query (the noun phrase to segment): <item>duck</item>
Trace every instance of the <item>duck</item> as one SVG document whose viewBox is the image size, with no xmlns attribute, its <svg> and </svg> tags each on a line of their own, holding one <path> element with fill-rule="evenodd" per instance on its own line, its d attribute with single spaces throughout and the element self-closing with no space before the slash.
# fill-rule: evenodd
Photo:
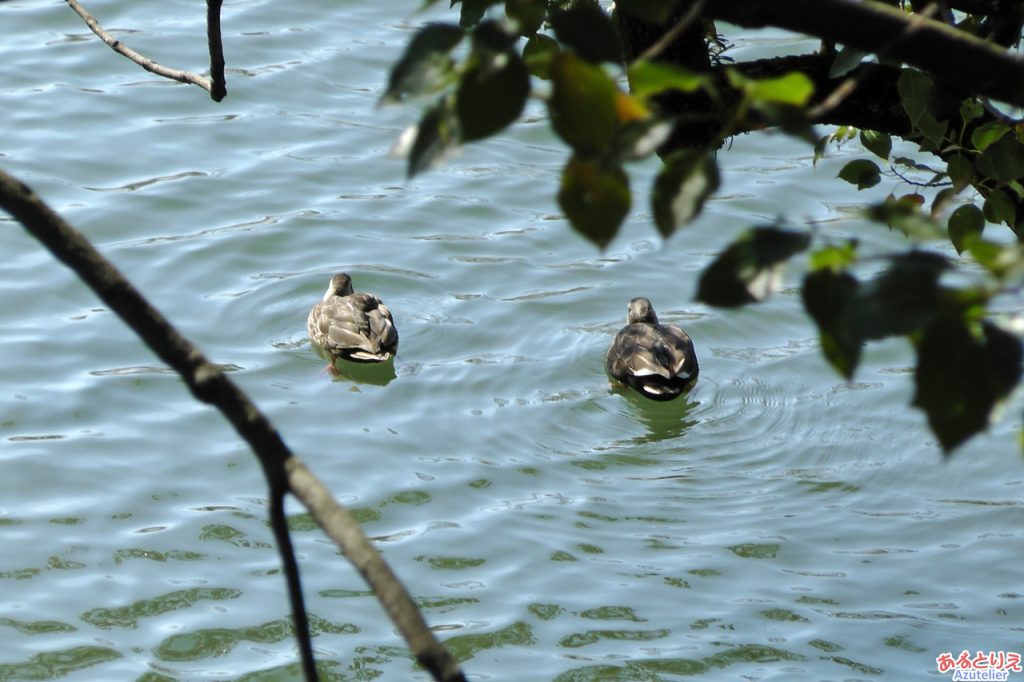
<svg viewBox="0 0 1024 682">
<path fill-rule="evenodd" d="M 354 291 L 351 277 L 343 272 L 333 276 L 323 298 L 312 307 L 307 320 L 307 332 L 312 342 L 324 350 L 332 360 L 341 359 L 362 363 L 379 363 L 388 361 L 396 354 L 399 338 L 391 313 L 378 296 L 368 293 Z"/>
<path fill-rule="evenodd" d="M 689 392 L 698 381 L 699 367 L 693 344 L 688 334 L 677 326 L 660 324 L 656 313 L 649 299 L 641 297 L 631 299 L 627 308 L 626 326 L 617 333 L 608 350 L 606 358 L 606 371 L 613 379 L 634 389 L 641 395 L 652 400 L 665 401 L 674 399 Z"/>
</svg>

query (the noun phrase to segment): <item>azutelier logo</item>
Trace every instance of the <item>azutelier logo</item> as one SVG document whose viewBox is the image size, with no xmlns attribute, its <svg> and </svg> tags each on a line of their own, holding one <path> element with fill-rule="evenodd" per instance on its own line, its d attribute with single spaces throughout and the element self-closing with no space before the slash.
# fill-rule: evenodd
<svg viewBox="0 0 1024 682">
<path fill-rule="evenodd" d="M 1022 672 L 1021 654 L 1017 652 L 997 651 L 977 651 L 973 654 L 964 649 L 959 655 L 954 657 L 951 652 L 944 652 L 935 657 L 938 673 L 952 673 L 951 680 L 956 681 L 1007 681 L 1011 672 Z"/>
</svg>

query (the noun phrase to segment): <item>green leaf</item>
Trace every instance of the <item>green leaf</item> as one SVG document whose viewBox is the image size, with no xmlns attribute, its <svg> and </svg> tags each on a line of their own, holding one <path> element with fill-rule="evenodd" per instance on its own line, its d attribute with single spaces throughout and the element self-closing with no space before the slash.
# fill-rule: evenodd
<svg viewBox="0 0 1024 682">
<path fill-rule="evenodd" d="M 857 240 L 851 240 L 845 244 L 838 246 L 830 246 L 818 249 L 810 254 L 810 266 L 813 271 L 827 269 L 837 273 L 844 270 L 857 261 Z"/>
<path fill-rule="evenodd" d="M 766 123 L 779 129 L 786 134 L 799 139 L 810 145 L 816 144 L 817 138 L 812 123 L 808 117 L 806 110 L 802 107 L 786 104 L 782 104 L 771 102 L 763 102 L 754 105 L 761 114 Z"/>
<path fill-rule="evenodd" d="M 1009 194 L 1005 190 L 997 189 L 992 191 L 986 199 L 983 206 L 983 212 L 986 219 L 995 224 L 1002 222 L 1010 226 L 1014 226 L 1016 219 L 1016 211 L 1015 206 Z"/>
<path fill-rule="evenodd" d="M 974 167 L 970 160 L 964 155 L 957 154 L 951 157 L 948 162 L 947 171 L 956 191 L 960 191 L 970 185 L 974 178 Z"/>
<path fill-rule="evenodd" d="M 908 116 L 913 127 L 917 128 L 918 121 L 923 114 L 928 111 L 929 104 L 934 88 L 932 80 L 926 73 L 912 69 L 904 69 L 897 83 L 897 88 L 901 103 Z"/>
<path fill-rule="evenodd" d="M 930 111 L 930 103 L 935 88 L 931 77 L 924 73 L 913 69 L 904 69 L 897 84 L 897 88 L 903 106 L 909 117 L 912 127 L 937 146 L 941 144 L 947 125 L 945 121 L 937 121 Z"/>
<path fill-rule="evenodd" d="M 691 150 L 682 150 L 669 157 L 655 181 L 652 199 L 654 218 L 659 231 L 666 239 L 679 227 L 691 221 L 698 216 L 707 198 L 717 190 L 719 183 L 719 176 L 716 163 L 710 155 Z"/>
<path fill-rule="evenodd" d="M 881 203 L 871 205 L 867 208 L 866 215 L 871 220 L 886 224 L 912 238 L 921 241 L 943 237 L 946 235 L 945 227 L 939 224 L 934 218 L 922 211 L 921 204 L 917 201 L 913 201 L 906 198 L 896 199 L 890 196 Z"/>
<path fill-rule="evenodd" d="M 805 277 L 802 292 L 805 309 L 818 326 L 822 350 L 829 363 L 848 380 L 852 378 L 860 359 L 862 341 L 859 332 L 856 313 L 859 283 L 854 277 L 847 273 L 824 269 L 809 274 Z"/>
<path fill-rule="evenodd" d="M 806 249 L 810 242 L 809 236 L 803 233 L 771 227 L 760 227 L 748 231 L 735 241 L 712 262 L 702 273 L 698 287 L 697 300 L 718 307 L 735 307 L 764 300 L 780 283 L 783 265 L 790 257 Z"/>
<path fill-rule="evenodd" d="M 903 69 L 897 84 L 897 90 L 905 110 L 912 118 L 916 118 L 922 111 L 926 110 L 929 104 L 929 100 L 934 94 L 934 84 L 931 76 L 924 72 L 916 69 Z"/>
<path fill-rule="evenodd" d="M 973 436 L 987 428 L 996 405 L 1007 396 L 1020 381 L 1022 356 L 1021 344 L 1018 338 L 988 322 L 968 323 L 960 316 L 946 315 L 937 318 L 925 328 L 918 349 L 918 360 L 915 372 L 915 395 L 912 404 L 925 412 L 930 426 L 947 454 Z"/>
<path fill-rule="evenodd" d="M 582 0 L 575 3 L 565 10 L 555 9 L 549 13 L 549 20 L 560 42 L 570 47 L 583 59 L 593 63 L 607 62 L 622 63 L 622 48 L 618 32 L 608 17 L 595 0 Z"/>
<path fill-rule="evenodd" d="M 813 82 L 803 73 L 794 71 L 780 77 L 760 80 L 751 79 L 741 74 L 735 70 L 731 69 L 726 73 L 730 85 L 745 92 L 752 99 L 755 104 L 764 103 L 784 104 L 799 107 L 804 106 L 813 94 L 814 88 Z"/>
<path fill-rule="evenodd" d="M 516 53 L 510 49 L 504 50 L 493 50 L 475 40 L 470 62 L 472 66 L 461 75 L 456 93 L 456 113 L 459 121 L 462 141 L 471 141 L 487 137 L 499 131 L 517 119 L 524 107 L 530 90 L 529 74 L 525 65 Z M 486 26 L 482 24 L 478 31 Z"/>
<path fill-rule="evenodd" d="M 829 79 L 839 78 L 859 67 L 864 58 L 871 54 L 848 46 L 843 46 L 836 55 L 829 72 Z"/>
<path fill-rule="evenodd" d="M 838 173 L 838 177 L 852 184 L 856 184 L 859 190 L 869 188 L 879 184 L 880 180 L 880 168 L 875 162 L 865 159 L 857 159 L 847 163 Z"/>
<path fill-rule="evenodd" d="M 548 0 L 505 0 L 505 12 L 507 17 L 514 22 L 520 35 L 527 36 L 533 36 L 543 24 L 547 11 Z"/>
<path fill-rule="evenodd" d="M 1024 267 L 1024 246 L 1018 243 L 1006 244 L 1000 244 L 982 239 L 973 239 L 968 244 L 968 250 L 973 258 L 984 268 L 999 279 L 1007 279 L 1015 272 L 1019 273 Z"/>
<path fill-rule="evenodd" d="M 930 214 L 932 218 L 938 217 L 946 205 L 955 198 L 958 193 L 954 186 L 950 186 L 942 189 L 937 192 L 934 197 L 931 205 Z"/>
<path fill-rule="evenodd" d="M 814 149 L 814 153 L 812 162 L 812 166 L 816 167 L 817 161 L 824 157 L 827 145 L 831 138 L 828 134 L 819 138 L 813 147 Z"/>
<path fill-rule="evenodd" d="M 984 151 L 991 145 L 1003 137 L 1010 129 L 1008 125 L 1000 121 L 990 121 L 974 129 L 971 135 L 971 141 L 975 148 L 980 151 Z"/>
<path fill-rule="evenodd" d="M 940 277 L 952 267 L 948 259 L 939 255 L 922 251 L 912 251 L 892 258 L 890 267 L 881 275 L 873 280 L 862 283 L 858 302 L 859 334 L 866 339 L 878 339 L 909 334 L 918 330 L 939 312 L 944 301 L 939 283 Z"/>
<path fill-rule="evenodd" d="M 431 23 L 419 30 L 410 42 L 401 58 L 390 71 L 387 89 L 381 99 L 382 104 L 398 102 L 405 96 L 435 91 L 448 81 L 452 72 L 452 63 L 449 54 L 462 39 L 465 33 L 459 28 L 450 24 L 438 23 Z"/>
<path fill-rule="evenodd" d="M 969 239 L 978 237 L 982 234 L 985 224 L 985 219 L 981 210 L 973 204 L 964 204 L 955 209 L 949 218 L 948 229 L 951 241 L 960 255 L 967 249 Z"/>
<path fill-rule="evenodd" d="M 631 195 L 628 184 L 628 176 L 621 166 L 606 167 L 596 161 L 579 157 L 574 155 L 567 164 L 563 172 L 561 187 L 558 196 L 559 205 L 575 230 L 603 250 L 615 236 L 631 205 Z"/>
<path fill-rule="evenodd" d="M 530 37 L 523 49 L 522 58 L 531 74 L 545 80 L 550 80 L 550 65 L 553 58 L 559 51 L 558 43 L 553 39 L 545 35 L 537 33 Z"/>
<path fill-rule="evenodd" d="M 1024 176 L 1024 146 L 1012 136 L 1004 136 L 990 145 L 977 159 L 977 169 L 986 176 L 1002 183 L 1013 181 Z"/>
<path fill-rule="evenodd" d="M 839 126 L 831 136 L 833 140 L 837 143 L 837 148 L 846 142 L 855 138 L 858 134 L 858 129 L 851 126 Z"/>
<path fill-rule="evenodd" d="M 661 25 L 668 19 L 677 3 L 673 0 L 618 0 L 615 6 L 652 24 Z"/>
<path fill-rule="evenodd" d="M 872 130 L 862 130 L 860 134 L 860 140 L 862 145 L 868 150 L 883 160 L 888 160 L 892 147 L 892 142 L 891 138 L 888 134 Z"/>
<path fill-rule="evenodd" d="M 938 121 L 931 113 L 926 111 L 921 116 L 916 125 L 925 138 L 934 144 L 936 148 L 940 147 L 945 139 L 945 135 L 948 125 L 948 120 Z"/>
<path fill-rule="evenodd" d="M 964 123 L 968 123 L 982 116 L 984 112 L 983 106 L 978 100 L 971 98 L 962 101 L 960 108 L 960 114 Z"/>
<path fill-rule="evenodd" d="M 551 58 L 550 71 L 552 82 L 552 93 L 548 103 L 552 125 L 557 133 L 578 153 L 597 155 L 608 149 L 617 129 L 616 95 L 618 91 L 613 81 L 600 67 L 589 64 L 569 52 L 561 52 Z"/>
<path fill-rule="evenodd" d="M 458 145 L 456 133 L 457 128 L 451 98 L 442 98 L 439 102 L 425 112 L 417 127 L 413 144 L 409 155 L 407 175 L 411 178 L 423 171 L 438 165 L 443 158 Z"/>
<path fill-rule="evenodd" d="M 614 150 L 615 155 L 621 160 L 637 160 L 645 158 L 653 154 L 671 136 L 673 125 L 671 121 L 649 116 L 647 118 L 629 121 L 622 124 L 616 136 Z M 620 97 L 629 97 L 622 92 Z M 618 111 L 622 112 L 622 103 Z"/>
<path fill-rule="evenodd" d="M 685 69 L 667 63 L 638 60 L 629 66 L 628 75 L 631 91 L 634 96 L 643 100 L 654 94 L 671 90 L 686 92 L 693 92 L 707 86 L 710 82 L 708 76 L 691 72 Z"/>
<path fill-rule="evenodd" d="M 756 85 L 752 91 L 752 95 L 755 102 L 761 102 L 801 107 L 805 106 L 810 99 L 814 92 L 814 85 L 810 78 L 801 72 L 794 71 L 777 78 L 754 81 Z"/>
</svg>

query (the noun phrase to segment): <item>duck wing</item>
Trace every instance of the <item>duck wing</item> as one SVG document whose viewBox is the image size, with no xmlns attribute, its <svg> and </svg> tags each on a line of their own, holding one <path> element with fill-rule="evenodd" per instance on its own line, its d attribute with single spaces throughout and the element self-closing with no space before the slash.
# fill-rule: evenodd
<svg viewBox="0 0 1024 682">
<path fill-rule="evenodd" d="M 376 348 L 376 352 L 383 352 L 394 353 L 398 344 L 398 334 L 391 313 L 385 305 L 376 298 L 376 306 L 366 311 L 368 327 L 367 337 Z"/>
<path fill-rule="evenodd" d="M 342 297 L 335 297 L 317 304 L 312 308 L 307 325 L 310 337 L 331 354 L 348 359 L 366 361 L 383 361 L 389 359 L 397 347 L 398 335 L 390 312 L 375 295 L 363 293 L 357 293 Z"/>
<path fill-rule="evenodd" d="M 632 377 L 660 376 L 668 380 L 672 375 L 662 358 L 666 354 L 652 324 L 633 324 L 625 327 L 617 334 L 608 351 L 606 362 L 608 373 L 614 378 L 627 384 Z"/>
<path fill-rule="evenodd" d="M 675 325 L 654 325 L 659 339 L 659 347 L 655 350 L 661 364 L 669 373 L 671 377 L 678 377 L 684 379 L 689 379 L 696 376 L 699 370 L 695 353 L 691 339 L 683 330 Z"/>
</svg>

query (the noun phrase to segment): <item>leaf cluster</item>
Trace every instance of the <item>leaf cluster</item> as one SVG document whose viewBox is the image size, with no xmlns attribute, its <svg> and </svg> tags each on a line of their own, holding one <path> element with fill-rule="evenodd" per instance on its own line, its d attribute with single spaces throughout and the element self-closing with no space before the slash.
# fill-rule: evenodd
<svg viewBox="0 0 1024 682">
<path fill-rule="evenodd" d="M 909 335 L 917 350 L 915 406 L 926 412 L 931 428 L 947 451 L 985 428 L 996 407 L 1020 383 L 1021 345 L 1018 337 L 994 323 L 988 306 L 997 295 L 1018 294 L 1024 273 L 1024 250 L 1019 243 L 985 237 L 986 224 L 1004 224 L 1020 237 L 1019 207 L 1024 200 L 1024 142 L 1020 127 L 988 115 L 983 103 L 973 97 L 962 100 L 953 117 L 942 117 L 936 104 L 937 90 L 932 76 L 909 68 L 899 77 L 899 98 L 912 127 L 906 139 L 917 144 L 920 152 L 935 155 L 943 165 L 927 165 L 905 157 L 892 157 L 893 141 L 889 134 L 863 129 L 858 136 L 863 147 L 890 167 L 885 171 L 872 159 L 859 158 L 844 164 L 838 177 L 864 190 L 879 184 L 884 173 L 933 191 L 930 208 L 919 191 L 899 198 L 892 195 L 867 210 L 868 217 L 901 230 L 918 241 L 947 239 L 965 260 L 956 261 L 914 250 L 894 257 L 886 274 L 864 285 L 842 268 L 821 269 L 804 280 L 804 299 L 808 311 L 818 324 L 825 355 L 836 369 L 850 378 L 858 360 L 861 341 L 895 335 Z M 857 132 L 849 129 L 836 132 L 832 139 L 851 139 Z M 941 284 L 941 279 L 972 282 L 955 286 Z"/>
<path fill-rule="evenodd" d="M 914 406 L 922 410 L 944 450 L 950 451 L 986 427 L 996 408 L 1020 382 L 1021 342 L 989 310 L 994 298 L 1019 292 L 1024 271 L 1023 248 L 985 235 L 987 224 L 1006 224 L 1016 237 L 1024 236 L 1024 126 L 1002 118 L 977 97 L 954 99 L 927 72 L 903 67 L 894 91 L 906 122 L 904 140 L 919 147 L 913 155 L 898 156 L 891 132 L 845 126 L 820 139 L 811 126 L 813 107 L 822 103 L 813 77 L 798 71 L 754 78 L 751 70 L 727 65 L 713 21 L 686 16 L 687 3 L 657 0 L 619 0 L 619 10 L 660 35 L 673 36 L 699 21 L 711 70 L 663 58 L 658 40 L 636 47 L 623 32 L 623 23 L 605 13 L 596 0 L 453 0 L 461 12 L 458 24 L 428 24 L 418 31 L 391 73 L 384 103 L 428 94 L 434 100 L 407 135 L 410 177 L 434 165 L 457 146 L 492 136 L 519 118 L 531 97 L 544 102 L 552 130 L 568 150 L 556 198 L 573 229 L 603 250 L 613 239 L 632 207 L 629 166 L 658 154 L 663 161 L 650 192 L 653 224 L 665 239 L 698 217 L 721 183 L 715 152 L 735 132 L 772 127 L 815 145 L 815 162 L 832 142 L 840 145 L 855 138 L 875 158 L 856 158 L 843 165 L 837 177 L 865 191 L 887 180 L 914 190 L 865 205 L 864 218 L 907 235 L 907 248 L 893 253 L 862 256 L 856 240 L 837 245 L 812 232 L 775 225 L 751 228 L 734 240 L 701 274 L 696 298 L 709 305 L 731 308 L 765 301 L 781 284 L 785 266 L 800 254 L 807 258 L 800 292 L 806 311 L 817 326 L 825 359 L 843 378 L 853 379 L 866 344 L 890 337 L 907 337 L 916 351 Z M 838 52 L 829 77 L 838 79 L 857 72 L 868 53 L 844 48 Z M 681 127 L 711 124 L 711 132 L 693 147 L 668 142 Z M 923 244 L 948 239 L 961 258 L 954 260 Z M 670 101 L 704 102 L 704 116 L 665 103 Z"/>
<path fill-rule="evenodd" d="M 560 2 L 545 0 L 461 0 L 459 24 L 431 23 L 419 29 L 392 70 L 381 103 L 393 103 L 424 96 L 432 97 L 419 122 L 402 136 L 410 177 L 436 165 L 460 145 L 495 135 L 521 116 L 531 95 L 545 102 L 553 131 L 570 149 L 556 198 L 573 229 L 603 249 L 612 241 L 633 205 L 627 165 L 657 154 L 679 118 L 664 112 L 656 102 L 664 93 L 703 93 L 715 99 L 724 87 L 731 90 L 738 121 L 749 110 L 799 126 L 802 135 L 810 129 L 794 113 L 810 99 L 813 88 L 806 77 L 798 73 L 758 81 L 731 71 L 727 84 L 715 83 L 711 76 L 663 61 L 642 58 L 626 65 L 618 27 L 595 0 Z M 666 238 L 699 216 L 705 201 L 719 188 L 719 175 L 713 151 L 734 132 L 728 118 L 717 135 L 704 146 L 668 154 L 652 189 L 652 211 L 658 231 Z M 664 19 L 673 3 L 627 1 L 624 5 L 648 18 Z M 489 18 L 500 5 L 505 17 Z M 458 47 L 467 41 L 470 48 L 461 55 Z"/>
</svg>

